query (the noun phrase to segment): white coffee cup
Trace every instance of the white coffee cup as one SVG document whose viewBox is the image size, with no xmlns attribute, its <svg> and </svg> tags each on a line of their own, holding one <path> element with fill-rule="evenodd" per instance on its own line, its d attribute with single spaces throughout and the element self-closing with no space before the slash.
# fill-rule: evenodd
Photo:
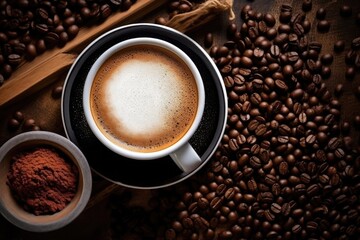
<svg viewBox="0 0 360 240">
<path fill-rule="evenodd" d="M 202 119 L 205 102 L 205 93 L 202 78 L 196 66 L 189 56 L 173 44 L 159 39 L 147 37 L 140 37 L 123 41 L 104 51 L 91 67 L 86 78 L 83 93 L 83 103 L 84 113 L 89 127 L 101 143 L 114 152 L 125 157 L 137 160 L 147 160 L 158 159 L 169 155 L 183 172 L 192 172 L 201 163 L 201 159 L 189 143 L 190 138 L 194 135 Z"/>
</svg>

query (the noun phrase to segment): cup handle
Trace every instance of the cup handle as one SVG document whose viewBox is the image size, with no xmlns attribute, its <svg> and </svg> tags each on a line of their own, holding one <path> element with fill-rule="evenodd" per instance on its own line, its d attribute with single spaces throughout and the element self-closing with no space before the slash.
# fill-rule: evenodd
<svg viewBox="0 0 360 240">
<path fill-rule="evenodd" d="M 201 160 L 199 156 L 192 147 L 189 143 L 186 143 L 174 152 L 170 154 L 170 156 L 181 170 L 186 173 L 188 173 L 194 170 L 194 169 L 200 165 L 201 161 Z"/>
</svg>

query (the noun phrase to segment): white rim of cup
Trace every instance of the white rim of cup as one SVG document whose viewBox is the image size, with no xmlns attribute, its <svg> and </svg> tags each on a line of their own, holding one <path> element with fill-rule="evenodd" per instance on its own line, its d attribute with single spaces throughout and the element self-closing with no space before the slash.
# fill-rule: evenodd
<svg viewBox="0 0 360 240">
<path fill-rule="evenodd" d="M 195 64 L 187 54 L 171 43 L 159 39 L 148 37 L 140 37 L 123 41 L 111 47 L 104 52 L 99 57 L 91 67 L 86 77 L 83 93 L 83 103 L 85 118 L 91 130 L 100 142 L 112 151 L 125 157 L 137 160 L 148 160 L 162 158 L 174 152 L 189 141 L 196 131 L 201 121 L 203 115 L 205 104 L 205 92 L 202 78 L 200 73 Z M 141 44 L 157 46 L 167 49 L 174 53 L 184 61 L 191 71 L 196 81 L 198 93 L 198 106 L 196 115 L 192 125 L 180 140 L 169 147 L 160 151 L 150 152 L 136 152 L 119 146 L 104 136 L 98 128 L 91 114 L 90 101 L 90 95 L 92 83 L 96 73 L 102 64 L 111 56 L 116 52 L 124 48 Z"/>
</svg>

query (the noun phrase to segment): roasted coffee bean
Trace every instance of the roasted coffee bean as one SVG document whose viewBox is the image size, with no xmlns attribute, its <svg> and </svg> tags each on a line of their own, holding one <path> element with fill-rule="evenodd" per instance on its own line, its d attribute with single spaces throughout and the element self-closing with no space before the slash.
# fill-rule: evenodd
<svg viewBox="0 0 360 240">
<path fill-rule="evenodd" d="M 165 25 L 166 25 L 167 21 L 166 18 L 160 16 L 156 18 L 155 21 L 156 24 Z"/>
<path fill-rule="evenodd" d="M 283 175 L 287 175 L 289 171 L 288 163 L 284 161 L 285 162 L 281 162 L 279 166 L 279 174 Z"/>
<path fill-rule="evenodd" d="M 331 64 L 333 61 L 333 55 L 329 53 L 327 54 L 325 54 L 321 56 L 321 60 L 322 64 L 327 65 Z"/>
<path fill-rule="evenodd" d="M 54 88 L 53 87 L 52 93 L 53 94 L 51 94 L 54 99 L 56 99 L 60 97 L 61 97 L 62 92 L 63 90 L 63 86 L 58 86 Z"/>
<path fill-rule="evenodd" d="M 264 180 L 266 181 L 264 182 L 270 185 L 272 185 L 276 183 L 276 177 L 274 175 L 268 174 L 266 175 Z"/>
<path fill-rule="evenodd" d="M 320 32 L 324 33 L 329 31 L 330 27 L 330 22 L 326 20 L 320 20 L 317 24 L 317 30 Z"/>
<path fill-rule="evenodd" d="M 352 8 L 348 5 L 342 5 L 340 8 L 340 15 L 343 17 L 348 17 L 352 15 Z"/>
<path fill-rule="evenodd" d="M 261 161 L 258 157 L 254 156 L 253 155 L 250 159 L 250 162 L 249 162 L 252 167 L 256 169 L 260 168 L 261 166 Z"/>
<path fill-rule="evenodd" d="M 340 83 L 336 85 L 334 91 L 335 96 L 339 96 L 342 95 L 343 91 L 343 84 Z"/>
<path fill-rule="evenodd" d="M 360 37 L 356 37 L 358 38 L 354 38 L 351 43 L 351 48 L 355 50 L 358 50 L 360 47 Z"/>
<path fill-rule="evenodd" d="M 213 44 L 213 34 L 211 33 L 207 33 L 204 40 L 204 45 L 206 48 L 210 48 Z"/>
<path fill-rule="evenodd" d="M 326 12 L 325 8 L 319 8 L 316 13 L 316 18 L 319 20 L 324 20 L 326 16 Z"/>
<path fill-rule="evenodd" d="M 288 90 L 288 86 L 287 85 L 283 80 L 278 79 L 276 80 L 275 81 L 275 85 L 277 88 L 279 90 L 283 92 L 286 92 Z"/>
<path fill-rule="evenodd" d="M 354 67 L 347 67 L 345 73 L 345 75 L 346 79 L 350 80 L 354 79 L 355 75 L 356 75 L 356 71 Z"/>
<path fill-rule="evenodd" d="M 263 18 L 264 21 L 266 22 L 267 26 L 272 27 L 275 25 L 276 21 L 275 17 L 271 14 L 270 13 L 266 13 Z"/>
<path fill-rule="evenodd" d="M 271 210 L 265 210 L 264 212 L 264 216 L 267 221 L 272 222 L 275 220 L 275 215 L 271 212 L 269 211 Z"/>
<path fill-rule="evenodd" d="M 279 19 L 281 23 L 286 23 L 290 22 L 290 20 L 292 16 L 292 12 L 290 11 L 284 11 L 280 12 L 280 14 Z"/>
<path fill-rule="evenodd" d="M 279 56 L 280 54 L 280 48 L 276 45 L 272 45 L 270 48 L 270 50 L 271 56 L 275 58 Z"/>
<path fill-rule="evenodd" d="M 225 199 L 229 200 L 232 199 L 233 199 L 233 196 L 234 198 L 236 192 L 234 188 L 228 188 L 225 193 L 224 195 Z"/>
<path fill-rule="evenodd" d="M 223 200 L 223 197 L 215 197 L 211 200 L 210 205 L 211 209 L 216 210 L 220 208 L 222 204 Z"/>
<path fill-rule="evenodd" d="M 11 130 L 15 130 L 19 128 L 21 123 L 20 121 L 14 118 L 12 118 L 8 120 L 8 128 Z"/>
<path fill-rule="evenodd" d="M 312 0 L 303 0 L 302 6 L 302 10 L 305 12 L 307 12 L 311 10 L 312 6 Z"/>
<path fill-rule="evenodd" d="M 276 203 L 272 203 L 270 208 L 273 213 L 275 214 L 279 214 L 281 211 L 282 207 L 278 204 Z"/>
<path fill-rule="evenodd" d="M 341 40 L 339 40 L 335 42 L 334 47 L 334 51 L 336 52 L 340 52 L 344 50 L 345 46 L 345 41 Z"/>
</svg>

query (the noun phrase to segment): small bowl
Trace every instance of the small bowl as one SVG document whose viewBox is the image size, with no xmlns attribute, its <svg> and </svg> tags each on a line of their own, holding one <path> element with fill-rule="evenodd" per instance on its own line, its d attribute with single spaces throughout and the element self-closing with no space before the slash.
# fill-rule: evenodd
<svg viewBox="0 0 360 240">
<path fill-rule="evenodd" d="M 61 228 L 73 221 L 84 209 L 88 202 L 91 194 L 92 184 L 91 170 L 85 157 L 79 149 L 68 139 L 60 135 L 51 132 L 43 131 L 34 131 L 17 135 L 6 142 L 0 149 L 0 212 L 8 221 L 20 228 L 28 231 L 37 232 L 47 232 Z M 39 146 L 49 146 L 65 154 L 77 166 L 79 174 L 78 185 L 77 191 L 69 204 L 62 210 L 51 215 L 35 215 L 26 211 L 17 202 L 14 198 L 7 183 L 7 174 L 9 170 L 11 158 L 16 154 L 26 149 Z"/>
</svg>

